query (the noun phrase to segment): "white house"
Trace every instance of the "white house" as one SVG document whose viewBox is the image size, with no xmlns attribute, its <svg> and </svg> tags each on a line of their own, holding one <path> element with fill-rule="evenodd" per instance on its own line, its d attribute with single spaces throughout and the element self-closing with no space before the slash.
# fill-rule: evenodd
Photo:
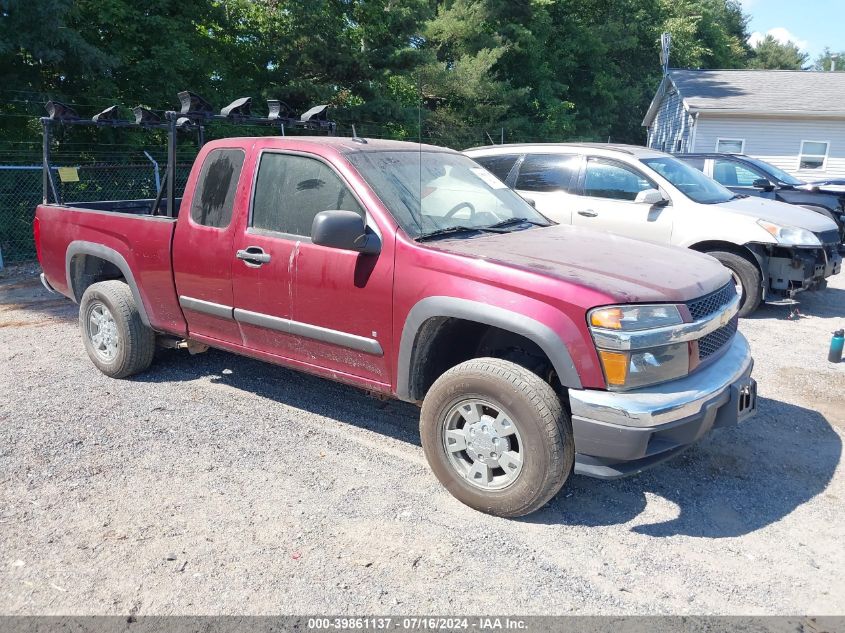
<svg viewBox="0 0 845 633">
<path fill-rule="evenodd" d="M 648 130 L 648 146 L 662 151 L 687 153 L 712 152 L 743 153 L 766 161 L 802 179 L 809 180 L 833 177 L 845 177 L 845 72 L 784 71 L 778 70 L 692 70 L 668 69 L 642 123 Z"/>
</svg>

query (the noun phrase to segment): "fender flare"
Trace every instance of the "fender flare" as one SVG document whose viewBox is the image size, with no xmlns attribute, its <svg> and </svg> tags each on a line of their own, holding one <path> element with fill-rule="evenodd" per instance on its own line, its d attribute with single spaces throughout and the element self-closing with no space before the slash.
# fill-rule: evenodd
<svg viewBox="0 0 845 633">
<path fill-rule="evenodd" d="M 528 316 L 499 307 L 471 300 L 444 296 L 433 296 L 421 300 L 415 304 L 408 314 L 403 327 L 400 343 L 397 366 L 397 395 L 401 400 L 414 401 L 411 395 L 411 365 L 418 333 L 425 322 L 432 318 L 458 318 L 496 327 L 525 337 L 537 344 L 550 360 L 563 386 L 578 389 L 582 387 L 580 377 L 567 348 L 556 333 L 546 325 Z"/>
<path fill-rule="evenodd" d="M 141 319 L 146 327 L 151 327 L 145 305 L 139 292 L 138 287 L 131 269 L 124 257 L 118 252 L 102 244 L 84 241 L 74 241 L 69 244 L 66 253 L 66 279 L 70 295 L 74 302 L 78 303 L 76 292 L 73 286 L 73 278 L 71 274 L 71 265 L 74 257 L 81 255 L 90 255 L 112 263 L 121 271 L 131 291 Z"/>
</svg>

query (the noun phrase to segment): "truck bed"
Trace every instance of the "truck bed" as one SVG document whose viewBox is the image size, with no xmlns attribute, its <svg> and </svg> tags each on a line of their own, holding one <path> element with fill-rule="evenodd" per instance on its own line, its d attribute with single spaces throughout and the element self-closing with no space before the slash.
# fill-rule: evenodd
<svg viewBox="0 0 845 633">
<path fill-rule="evenodd" d="M 131 199 L 129 200 L 116 200 L 81 202 L 76 202 L 60 205 L 55 205 L 64 208 L 83 209 L 137 215 L 164 215 L 166 210 L 166 200 L 160 200 L 157 209 L 157 213 L 152 213 L 155 199 Z M 178 217 L 178 213 L 181 203 L 181 198 L 176 198 L 176 207 L 174 215 Z"/>
<path fill-rule="evenodd" d="M 142 317 L 156 331 L 184 336 L 186 332 L 186 324 L 178 303 L 171 264 L 171 247 L 177 218 L 149 214 L 154 200 L 125 200 L 77 203 L 72 206 L 49 204 L 38 205 L 36 212 L 38 253 L 47 282 L 57 291 L 79 302 L 85 276 L 100 270 L 115 278 L 132 276 L 143 307 Z"/>
</svg>

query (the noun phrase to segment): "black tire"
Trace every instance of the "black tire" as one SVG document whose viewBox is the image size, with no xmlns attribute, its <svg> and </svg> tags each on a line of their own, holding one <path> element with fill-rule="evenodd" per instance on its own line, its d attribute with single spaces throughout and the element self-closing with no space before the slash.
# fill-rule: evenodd
<svg viewBox="0 0 845 633">
<path fill-rule="evenodd" d="M 560 490 L 572 471 L 575 453 L 571 423 L 554 389 L 535 374 L 514 363 L 494 358 L 478 358 L 460 364 L 441 375 L 428 392 L 422 405 L 420 425 L 422 445 L 428 462 L 437 478 L 457 500 L 479 511 L 502 517 L 516 517 L 528 514 L 542 507 Z M 461 402 L 471 399 L 484 400 L 506 412 L 518 429 L 522 466 L 512 483 L 499 490 L 483 490 L 471 483 L 450 461 L 443 438 L 449 415 Z"/>
<path fill-rule="evenodd" d="M 89 356 L 96 367 L 105 374 L 114 378 L 123 378 L 145 371 L 152 362 L 155 350 L 155 335 L 153 330 L 143 324 L 131 291 L 126 283 L 115 279 L 94 284 L 87 288 L 80 303 L 80 324 L 84 345 Z M 92 332 L 92 314 L 101 315 L 103 305 L 109 312 L 114 323 L 115 339 L 115 343 L 110 356 L 109 349 L 98 349 L 102 343 L 95 342 Z"/>
<path fill-rule="evenodd" d="M 707 253 L 715 258 L 727 268 L 738 278 L 743 288 L 738 315 L 742 317 L 748 316 L 758 308 L 762 300 L 763 289 L 761 272 L 755 263 L 743 256 L 729 251 L 722 251 L 714 250 Z"/>
</svg>

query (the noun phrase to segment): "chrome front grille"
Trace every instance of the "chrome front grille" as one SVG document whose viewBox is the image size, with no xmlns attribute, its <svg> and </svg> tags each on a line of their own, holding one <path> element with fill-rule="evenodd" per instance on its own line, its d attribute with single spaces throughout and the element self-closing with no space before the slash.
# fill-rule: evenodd
<svg viewBox="0 0 845 633">
<path fill-rule="evenodd" d="M 703 360 L 707 358 L 718 351 L 731 340 L 737 331 L 738 327 L 738 316 L 735 315 L 727 324 L 720 328 L 703 337 L 698 341 L 699 353 L 699 359 Z"/>
<path fill-rule="evenodd" d="M 733 283 L 729 282 L 728 284 L 713 292 L 697 299 L 686 302 L 686 305 L 691 315 L 693 322 L 717 312 L 733 299 L 736 295 L 736 289 Z"/>
</svg>

